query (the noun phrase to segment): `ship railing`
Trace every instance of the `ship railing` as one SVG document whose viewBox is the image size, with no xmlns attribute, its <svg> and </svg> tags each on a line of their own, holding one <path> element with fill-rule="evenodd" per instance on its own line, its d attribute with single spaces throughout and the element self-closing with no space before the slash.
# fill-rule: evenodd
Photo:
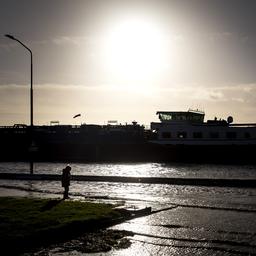
<svg viewBox="0 0 256 256">
<path fill-rule="evenodd" d="M 235 124 L 224 123 L 220 124 L 222 123 L 205 123 L 199 124 L 193 123 L 193 126 L 219 126 L 234 127 L 256 127 L 256 123 L 233 123 Z"/>
<path fill-rule="evenodd" d="M 0 129 L 6 129 L 15 128 L 13 126 L 0 126 Z"/>
<path fill-rule="evenodd" d="M 239 123 L 235 124 L 229 124 L 229 126 L 234 127 L 256 127 L 256 123 Z"/>
<path fill-rule="evenodd" d="M 210 126 L 225 127 L 245 127 L 243 128 L 250 127 L 256 127 L 256 123 L 242 123 L 230 124 L 226 123 L 225 125 L 225 123 L 221 124 L 215 123 L 191 123 L 191 125 L 196 126 Z M 158 124 L 160 123 L 156 123 L 154 124 Z"/>
<path fill-rule="evenodd" d="M 14 126 L 0 126 L 0 129 L 27 129 L 28 126 L 18 126 L 12 125 Z"/>
</svg>

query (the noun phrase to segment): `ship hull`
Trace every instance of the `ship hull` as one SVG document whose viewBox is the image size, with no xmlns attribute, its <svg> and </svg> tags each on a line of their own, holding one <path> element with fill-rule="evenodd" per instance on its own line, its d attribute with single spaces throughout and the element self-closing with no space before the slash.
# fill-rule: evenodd
<svg viewBox="0 0 256 256">
<path fill-rule="evenodd" d="M 255 155 L 256 149 L 256 145 L 161 145 L 149 143 L 113 144 L 105 144 L 61 143 L 57 143 L 38 145 L 32 150 L 29 144 L 24 142 L 23 144 L 11 144 L 1 147 L 0 153 L 1 155 L 1 161 L 48 161 L 83 162 L 176 162 L 199 163 L 214 163 L 247 164 L 256 163 L 256 159 Z"/>
<path fill-rule="evenodd" d="M 159 159 L 164 162 L 176 162 L 199 163 L 209 163 L 244 164 L 251 164 L 256 163 L 256 159 L 255 155 L 256 149 L 256 145 L 250 145 L 170 145 L 166 146 L 160 145 L 162 157 L 159 156 Z"/>
<path fill-rule="evenodd" d="M 0 129 L 0 140 L 1 144 L 0 151 L 0 161 L 52 161 L 75 162 L 180 162 L 203 163 L 240 163 L 245 164 L 256 163 L 256 159 L 255 155 L 256 149 L 256 144 L 255 140 L 243 140 L 243 143 L 238 144 L 233 141 L 223 144 L 217 143 L 217 140 L 213 140 L 214 143 L 209 144 L 203 139 L 204 143 L 200 143 L 199 139 L 195 145 L 192 140 L 187 144 L 182 140 L 176 140 L 176 144 L 171 144 L 170 141 L 156 140 L 149 140 L 148 135 L 141 126 L 118 126 L 116 130 L 111 127 L 87 126 L 80 128 L 72 128 L 68 126 L 58 127 L 34 127 L 33 134 L 29 128 L 6 128 Z"/>
</svg>

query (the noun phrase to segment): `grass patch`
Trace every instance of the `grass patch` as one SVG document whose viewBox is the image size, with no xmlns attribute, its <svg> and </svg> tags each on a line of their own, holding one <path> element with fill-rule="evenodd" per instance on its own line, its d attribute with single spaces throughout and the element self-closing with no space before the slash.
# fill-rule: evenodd
<svg viewBox="0 0 256 256">
<path fill-rule="evenodd" d="M 112 205 L 100 204 L 86 202 L 43 199 L 24 198 L 2 197 L 0 200 L 0 239 L 3 245 L 10 247 L 16 247 L 15 250 L 33 246 L 38 246 L 47 243 L 70 237 L 79 233 L 93 230 L 105 226 L 110 225 L 121 217 L 120 212 L 114 210 Z"/>
</svg>

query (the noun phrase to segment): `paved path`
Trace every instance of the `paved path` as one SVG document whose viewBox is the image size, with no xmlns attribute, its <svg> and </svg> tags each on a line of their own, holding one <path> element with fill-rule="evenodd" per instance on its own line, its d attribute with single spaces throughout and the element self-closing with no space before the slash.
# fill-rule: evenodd
<svg viewBox="0 0 256 256">
<path fill-rule="evenodd" d="M 185 185 L 199 186 L 203 186 L 226 187 L 245 187 L 256 188 L 256 179 L 219 179 L 197 178 L 176 178 L 154 177 L 136 177 L 114 176 L 99 176 L 77 175 L 72 175 L 72 180 L 78 181 L 101 182 L 111 182 L 132 183 L 136 183 L 159 184 Z M 62 175 L 50 174 L 31 174 L 9 173 L 0 173 L 0 179 L 17 180 L 60 180 Z"/>
</svg>

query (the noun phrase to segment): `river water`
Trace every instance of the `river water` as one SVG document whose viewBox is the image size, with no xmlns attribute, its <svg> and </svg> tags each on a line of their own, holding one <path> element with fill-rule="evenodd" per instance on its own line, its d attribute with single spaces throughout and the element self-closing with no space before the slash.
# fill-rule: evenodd
<svg viewBox="0 0 256 256">
<path fill-rule="evenodd" d="M 120 255 L 244 255 L 256 255 L 256 188 L 250 188 L 210 187 L 170 185 L 164 184 L 142 184 L 99 182 L 72 181 L 70 188 L 70 196 L 74 199 L 100 202 L 124 204 L 128 207 L 139 208 L 150 206 L 155 213 L 149 216 L 134 219 L 113 227 L 115 229 L 132 231 L 136 234 L 130 238 L 132 243 L 129 248 L 118 250 L 114 249 L 106 253 L 92 254 L 105 256 Z M 87 164 L 71 163 L 73 175 L 98 175 L 150 177 L 218 178 L 249 179 L 256 179 L 256 166 L 209 165 L 187 164 L 131 163 L 117 164 Z M 59 181 L 26 181 L 0 180 L 0 195 L 40 196 L 45 197 L 62 197 L 62 189 Z M 60 174 L 66 163 L 35 163 L 34 174 Z M 29 163 L 0 163 L 0 172 L 29 173 Z M 62 249 L 56 249 L 47 251 L 48 255 L 87 255 L 76 251 L 68 252 Z"/>
</svg>

